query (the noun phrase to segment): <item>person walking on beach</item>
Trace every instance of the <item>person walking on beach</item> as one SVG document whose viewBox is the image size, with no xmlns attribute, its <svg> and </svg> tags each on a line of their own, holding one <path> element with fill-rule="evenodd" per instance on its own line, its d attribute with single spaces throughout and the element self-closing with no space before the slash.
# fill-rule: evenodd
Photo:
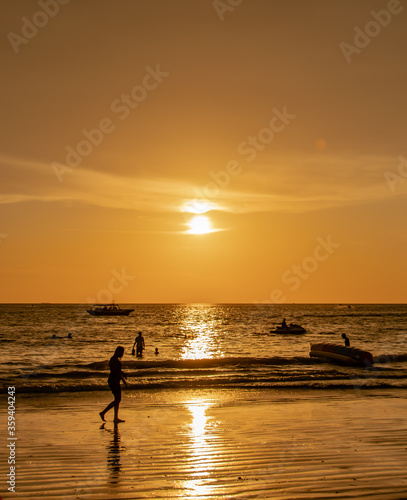
<svg viewBox="0 0 407 500">
<path fill-rule="evenodd" d="M 136 346 L 136 356 L 138 357 L 142 357 L 142 353 L 144 348 L 145 348 L 145 344 L 144 339 L 142 335 L 142 332 L 139 332 L 138 337 L 136 337 L 133 347 L 132 351 L 132 355 L 134 355 L 135 354 L 135 350 L 134 348 L 136 344 L 137 348 Z"/>
<path fill-rule="evenodd" d="M 343 333 L 342 336 L 343 340 L 344 338 L 345 346 L 350 347 L 350 341 L 348 337 L 347 337 L 345 333 Z"/>
<path fill-rule="evenodd" d="M 124 349 L 122 346 L 118 346 L 116 349 L 114 354 L 109 361 L 110 373 L 108 380 L 108 384 L 115 398 L 103 411 L 99 413 L 102 420 L 105 421 L 105 414 L 112 408 L 114 408 L 114 423 L 116 424 L 125 421 L 120 419 L 119 418 L 118 414 L 119 410 L 119 406 L 121 399 L 121 390 L 120 381 L 122 380 L 127 387 L 127 382 L 126 375 L 123 373 L 120 359 L 121 359 L 124 353 Z"/>
</svg>

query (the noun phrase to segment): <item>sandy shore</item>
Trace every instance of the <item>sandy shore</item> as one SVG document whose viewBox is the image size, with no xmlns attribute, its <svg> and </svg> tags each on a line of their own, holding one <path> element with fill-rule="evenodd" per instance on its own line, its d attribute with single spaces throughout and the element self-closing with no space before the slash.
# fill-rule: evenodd
<svg viewBox="0 0 407 500">
<path fill-rule="evenodd" d="M 0 488 L 2 498 L 53 499 L 202 499 L 302 499 L 359 498 L 398 499 L 407 498 L 407 395 L 401 391 L 369 391 L 359 394 L 354 391 L 313 391 L 306 393 L 295 391 L 248 390 L 124 392 L 120 416 L 127 420 L 115 428 L 110 420 L 103 426 L 98 413 L 110 399 L 110 392 L 96 393 L 45 395 L 17 395 L 17 468 L 15 493 L 7 492 L 7 436 L 4 417 L 0 433 L 2 445 L 0 469 L 2 482 Z M 6 415 L 6 402 L 2 401 L 1 414 Z"/>
</svg>

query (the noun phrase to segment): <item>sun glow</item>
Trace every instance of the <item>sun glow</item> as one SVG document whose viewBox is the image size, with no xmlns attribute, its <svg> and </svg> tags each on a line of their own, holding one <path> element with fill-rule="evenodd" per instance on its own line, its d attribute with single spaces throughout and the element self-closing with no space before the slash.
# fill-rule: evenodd
<svg viewBox="0 0 407 500">
<path fill-rule="evenodd" d="M 196 214 L 202 214 L 207 212 L 213 210 L 217 209 L 217 205 L 208 201 L 204 200 L 191 200 L 183 204 L 181 209 L 182 211 Z"/>
<path fill-rule="evenodd" d="M 189 228 L 190 228 L 188 232 L 190 234 L 204 234 L 212 232 L 212 228 L 211 223 L 208 217 L 200 215 L 192 218 L 188 223 Z"/>
</svg>

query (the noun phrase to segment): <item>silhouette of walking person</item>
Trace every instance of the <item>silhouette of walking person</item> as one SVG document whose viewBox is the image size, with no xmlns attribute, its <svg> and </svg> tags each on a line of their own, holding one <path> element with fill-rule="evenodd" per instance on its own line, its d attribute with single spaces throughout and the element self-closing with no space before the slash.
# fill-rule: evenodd
<svg viewBox="0 0 407 500">
<path fill-rule="evenodd" d="M 344 338 L 345 346 L 350 347 L 350 341 L 348 337 L 347 337 L 345 333 L 343 333 L 342 336 L 343 340 Z"/>
<path fill-rule="evenodd" d="M 127 387 L 127 380 L 125 375 L 121 369 L 121 359 L 124 353 L 124 349 L 121 345 L 116 348 L 114 355 L 111 358 L 109 363 L 110 369 L 110 374 L 108 380 L 108 384 L 115 398 L 103 411 L 99 413 L 102 420 L 105 421 L 105 414 L 112 408 L 114 408 L 114 423 L 116 424 L 125 421 L 120 419 L 119 418 L 118 414 L 119 412 L 119 406 L 121 399 L 121 390 L 120 381 L 122 380 Z"/>
</svg>

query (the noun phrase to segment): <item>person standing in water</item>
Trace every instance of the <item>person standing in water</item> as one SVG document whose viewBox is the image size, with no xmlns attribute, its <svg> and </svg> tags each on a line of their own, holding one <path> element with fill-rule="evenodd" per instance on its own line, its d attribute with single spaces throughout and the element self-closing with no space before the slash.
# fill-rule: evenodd
<svg viewBox="0 0 407 500">
<path fill-rule="evenodd" d="M 110 370 L 110 374 L 108 380 L 108 384 L 115 398 L 103 411 L 99 413 L 102 420 L 105 421 L 105 414 L 112 408 L 114 408 L 114 423 L 116 424 L 125 421 L 120 419 L 119 418 L 118 414 L 119 412 L 119 406 L 121 399 L 121 390 L 120 381 L 122 380 L 127 387 L 127 382 L 126 375 L 122 371 L 122 367 L 120 359 L 122 358 L 124 353 L 124 349 L 121 345 L 116 348 L 114 355 L 111 358 L 109 364 Z"/>
<path fill-rule="evenodd" d="M 343 333 L 342 336 L 343 340 L 344 338 L 345 346 L 350 347 L 350 341 L 348 337 L 347 337 L 345 333 Z"/>
<path fill-rule="evenodd" d="M 144 339 L 142 335 L 142 332 L 139 332 L 138 337 L 136 337 L 133 347 L 132 351 L 132 355 L 134 355 L 135 354 L 135 350 L 134 347 L 137 346 L 136 348 L 136 356 L 138 357 L 142 357 L 142 353 L 144 348 L 145 348 L 145 344 Z"/>
</svg>

